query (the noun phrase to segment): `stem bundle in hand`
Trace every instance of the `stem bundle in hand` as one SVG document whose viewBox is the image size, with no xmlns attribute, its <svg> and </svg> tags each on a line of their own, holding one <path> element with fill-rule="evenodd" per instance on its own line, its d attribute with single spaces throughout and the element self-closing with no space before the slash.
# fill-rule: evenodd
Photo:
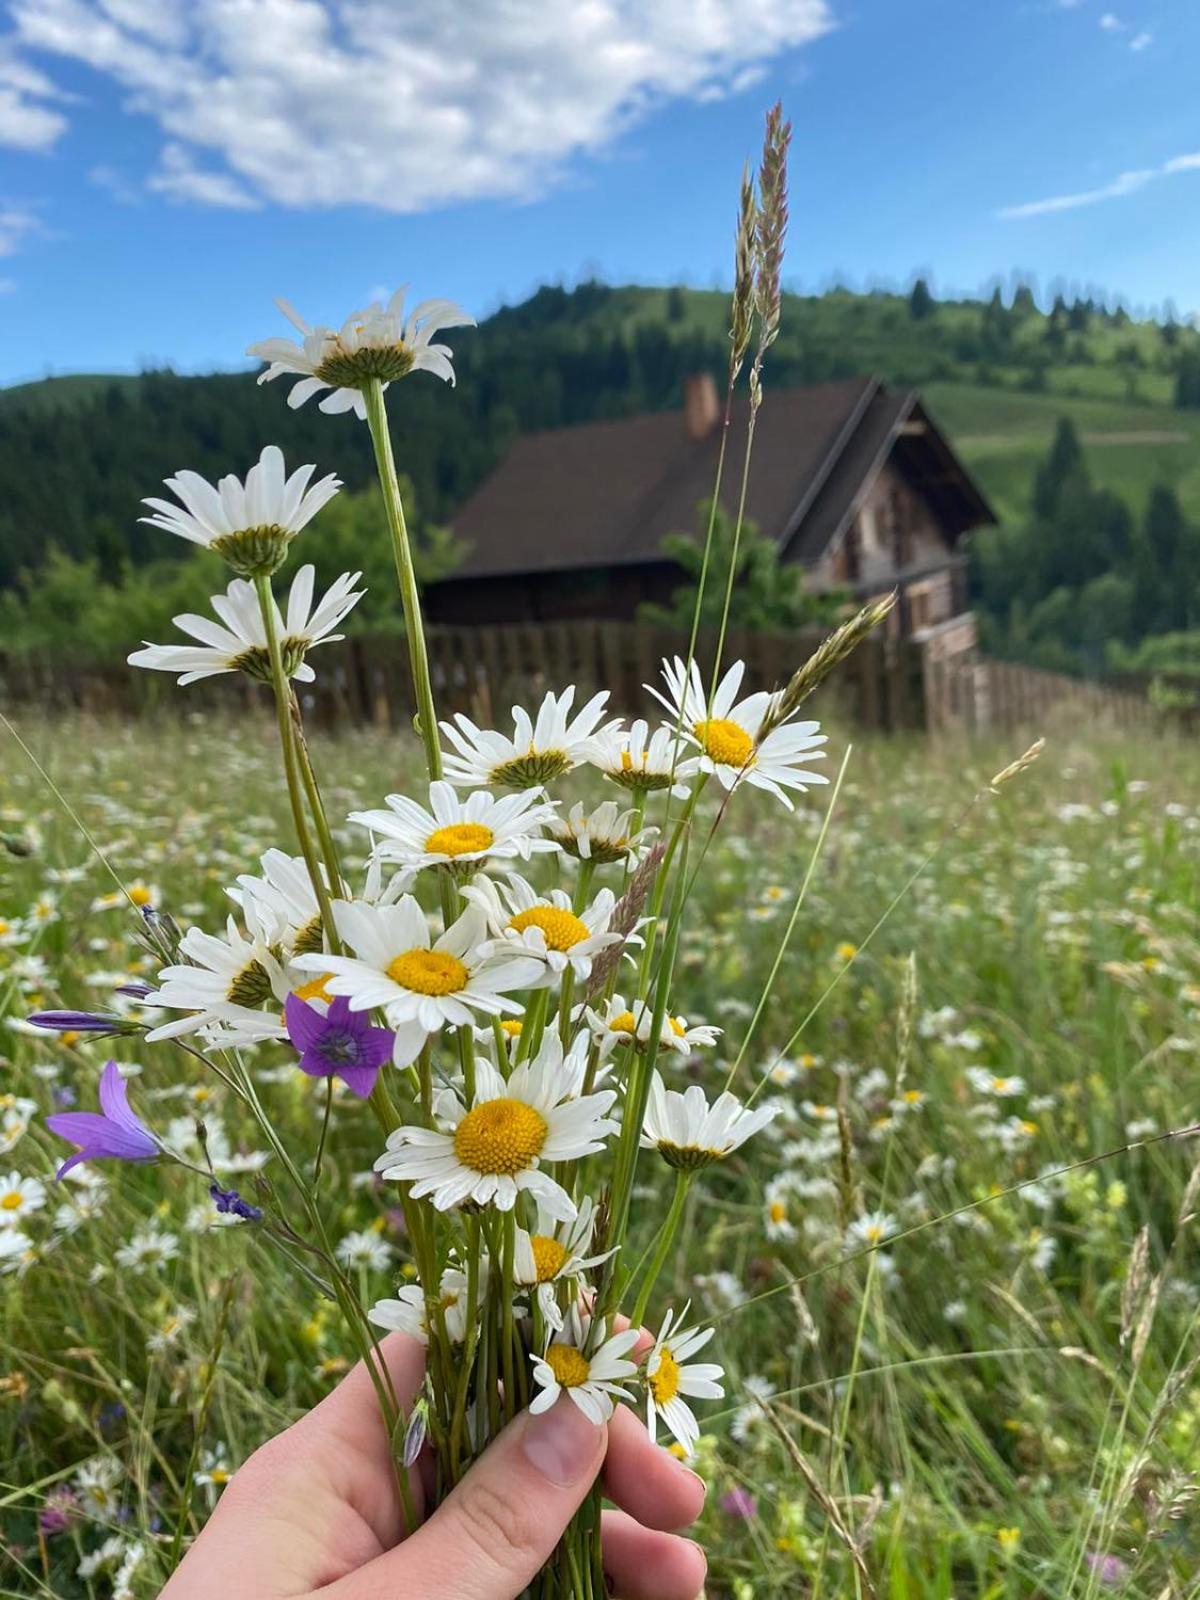
<svg viewBox="0 0 1200 1600">
<path fill-rule="evenodd" d="M 411 1518 L 407 1469 L 423 1449 L 432 1456 L 437 1496 L 446 1494 L 516 1411 L 571 1403 L 600 1425 L 618 1403 L 634 1404 L 690 1452 L 699 1434 L 692 1402 L 720 1395 L 721 1367 L 697 1358 L 713 1332 L 690 1325 L 686 1306 L 657 1312 L 654 1337 L 639 1331 L 669 1262 L 696 1175 L 731 1156 L 773 1113 L 670 1083 L 672 1065 L 716 1042 L 717 1029 L 689 1025 L 672 1006 L 673 973 L 691 885 L 713 829 L 693 834 L 699 801 L 711 784 L 724 791 L 718 821 L 736 790 L 753 785 L 782 802 L 825 778 L 810 767 L 824 741 L 816 723 L 796 721 L 802 688 L 742 695 L 742 664 L 706 685 L 694 655 L 663 664 L 661 727 L 610 717 L 607 691 L 577 707 L 572 686 L 513 713 L 512 729 L 482 730 L 462 714 L 439 722 L 387 413 L 386 389 L 419 369 L 452 380 L 450 351 L 432 336 L 471 320 L 448 301 L 425 301 L 404 319 L 401 298 L 354 314 L 340 329 L 310 328 L 289 310 L 303 341 L 273 339 L 251 349 L 271 364 L 262 377 L 297 374 L 292 404 L 324 391 L 323 410 L 356 412 L 369 426 L 392 541 L 426 772 L 420 791 L 350 815 L 372 844 L 361 882 L 342 871 L 291 685 L 313 678 L 307 659 L 361 598 L 347 574 L 314 607 L 311 566 L 299 569 L 283 611 L 271 586 L 298 535 L 340 486 L 331 476 L 310 487 L 312 466 L 286 476 L 281 452 L 269 446 L 244 481 L 178 473 L 149 521 L 220 553 L 236 575 L 208 618 L 177 619 L 197 643 L 139 650 L 135 663 L 191 679 L 236 670 L 270 685 L 299 856 L 274 849 L 230 891 L 241 912 L 223 932 L 187 931 L 151 1000 L 171 1015 L 147 1040 L 186 1038 L 256 1116 L 275 1159 L 254 1205 L 212 1181 L 215 1202 L 258 1228 L 336 1302 L 374 1382 L 394 1443 L 397 1484 Z M 377 1172 L 402 1209 L 416 1277 L 371 1306 L 329 1245 L 319 1188 L 335 1093 L 356 1098 L 379 1125 Z M 758 369 L 779 324 L 788 127 L 772 112 L 759 191 L 743 183 L 731 328 L 731 386 L 759 317 Z M 272 1040 L 295 1051 L 297 1070 L 326 1082 L 325 1109 L 315 1150 L 287 1149 L 243 1052 Z M 101 1084 L 101 1112 L 50 1119 L 84 1158 L 176 1159 L 130 1107 L 115 1069 Z M 596 1499 L 582 1510 L 538 1591 L 586 1600 L 603 1592 Z M 399 1330 L 428 1348 L 427 1387 L 410 1415 L 402 1415 L 375 1344 L 380 1330 Z M 630 1258 L 632 1199 L 648 1158 L 672 1169 L 673 1196 L 640 1261 Z M 571 773 L 592 775 L 591 794 L 564 812 L 558 785 Z"/>
</svg>

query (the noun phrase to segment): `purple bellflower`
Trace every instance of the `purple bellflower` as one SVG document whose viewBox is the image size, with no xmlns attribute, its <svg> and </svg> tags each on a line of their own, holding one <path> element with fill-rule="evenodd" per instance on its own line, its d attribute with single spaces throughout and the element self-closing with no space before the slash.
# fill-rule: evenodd
<svg viewBox="0 0 1200 1600">
<path fill-rule="evenodd" d="M 293 993 L 285 1002 L 285 1020 L 291 1042 L 300 1053 L 299 1068 L 308 1075 L 318 1077 L 339 1076 L 355 1095 L 365 1099 L 370 1095 L 382 1064 L 391 1057 L 395 1037 L 390 1030 L 372 1025 L 366 1012 L 351 1012 L 348 996 L 334 997 L 325 1015 Z"/>
<path fill-rule="evenodd" d="M 232 1215 L 249 1222 L 261 1221 L 263 1214 L 261 1208 L 254 1206 L 243 1199 L 236 1189 L 224 1189 L 215 1181 L 210 1184 L 209 1193 L 218 1213 Z"/>
<path fill-rule="evenodd" d="M 129 1108 L 125 1083 L 116 1062 L 111 1060 L 105 1066 L 99 1085 L 100 1112 L 63 1112 L 46 1117 L 46 1125 L 50 1131 L 76 1145 L 78 1150 L 59 1167 L 56 1176 L 61 1179 L 69 1170 L 84 1161 L 109 1158 L 139 1162 L 153 1161 L 161 1153 L 158 1141 Z"/>
<path fill-rule="evenodd" d="M 65 1033 L 118 1034 L 134 1031 L 126 1020 L 118 1016 L 74 1011 L 51 1011 L 35 1013 L 27 1019 L 31 1025 L 47 1031 Z"/>
</svg>

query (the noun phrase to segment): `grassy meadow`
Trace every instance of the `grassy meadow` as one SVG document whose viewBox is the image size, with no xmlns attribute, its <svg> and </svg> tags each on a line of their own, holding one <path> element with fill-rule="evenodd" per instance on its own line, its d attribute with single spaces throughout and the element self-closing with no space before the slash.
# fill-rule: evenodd
<svg viewBox="0 0 1200 1600">
<path fill-rule="evenodd" d="M 934 1600 L 980 1596 L 1194 1596 L 1200 1553 L 1192 1496 L 1200 1467 L 1198 1145 L 1158 1136 L 1196 1120 L 1200 751 L 1177 740 L 1131 740 L 1067 726 L 1032 768 L 969 805 L 1020 748 L 933 748 L 917 739 L 857 743 L 789 943 L 780 953 L 832 791 L 809 795 L 794 819 L 761 797 L 738 795 L 739 825 L 718 832 L 696 881 L 674 1009 L 725 1030 L 719 1047 L 671 1071 L 717 1090 L 736 1061 L 735 1090 L 776 1096 L 781 1112 L 765 1134 L 693 1186 L 677 1283 L 663 1284 L 652 1308 L 688 1297 L 716 1322 L 730 1399 L 702 1408 L 709 1595 L 741 1600 L 783 1595 Z M 217 1215 L 202 1181 L 179 1168 L 102 1168 L 54 1183 L 63 1149 L 39 1124 L 57 1106 L 93 1106 L 98 1072 L 109 1055 L 140 1066 L 130 1099 L 154 1128 L 198 1159 L 197 1118 L 217 1173 L 251 1197 L 265 1158 L 233 1100 L 178 1045 L 35 1035 L 21 1020 L 38 1007 L 103 1007 L 127 976 L 154 977 L 115 879 L 186 925 L 219 926 L 229 906 L 223 889 L 271 844 L 291 845 L 269 720 L 228 726 L 192 714 L 145 726 L 24 719 L 20 730 L 92 837 L 94 850 L 6 732 L 0 772 L 0 1327 L 0 1596 L 150 1597 L 242 1459 L 336 1382 L 350 1355 L 335 1312 L 245 1224 Z M 398 1211 L 370 1172 L 378 1135 L 360 1104 L 337 1098 L 320 1187 L 328 1225 L 371 1301 L 411 1273 Z M 412 781 L 416 750 L 389 735 L 365 731 L 313 742 L 333 818 Z M 314 1148 L 324 1093 L 272 1045 L 254 1057 L 261 1093 L 298 1150 Z M 645 1163 L 645 1222 L 663 1215 L 670 1173 Z M 361 861 L 366 838 L 342 828 L 346 856 Z M 777 959 L 778 980 L 754 1027 L 758 999 Z M 782 1438 L 754 1399 L 769 1394 Z M 835 732 L 831 771 L 847 747 Z"/>
</svg>

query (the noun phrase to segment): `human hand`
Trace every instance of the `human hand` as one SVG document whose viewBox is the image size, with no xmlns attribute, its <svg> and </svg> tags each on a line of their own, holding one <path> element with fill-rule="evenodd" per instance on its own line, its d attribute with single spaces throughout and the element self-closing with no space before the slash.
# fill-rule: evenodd
<svg viewBox="0 0 1200 1600">
<path fill-rule="evenodd" d="M 322 1600 L 448 1600 L 515 1600 L 538 1573 L 601 1469 L 606 1493 L 622 1510 L 604 1512 L 604 1564 L 612 1592 L 623 1600 L 694 1600 L 703 1587 L 707 1562 L 698 1546 L 667 1531 L 691 1524 L 703 1504 L 704 1483 L 654 1443 L 631 1411 L 619 1407 L 605 1429 L 591 1424 L 566 1395 L 542 1415 L 521 1414 L 499 1435 L 452 1493 L 417 1530 L 407 1537 L 385 1429 L 369 1374 L 360 1363 L 314 1410 L 256 1451 L 235 1474 L 208 1523 L 160 1596 L 164 1600 L 296 1600 L 319 1593 Z M 425 1350 L 404 1334 L 391 1334 L 379 1346 L 406 1412 L 424 1379 Z M 417 1468 L 409 1472 L 415 1504 L 420 1507 L 424 1488 Z"/>
</svg>

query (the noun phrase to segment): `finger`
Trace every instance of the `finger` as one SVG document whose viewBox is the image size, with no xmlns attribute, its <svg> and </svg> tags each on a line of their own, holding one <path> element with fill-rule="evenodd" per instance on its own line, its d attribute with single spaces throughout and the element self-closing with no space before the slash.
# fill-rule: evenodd
<svg viewBox="0 0 1200 1600">
<path fill-rule="evenodd" d="M 645 1527 L 663 1530 L 682 1529 L 699 1517 L 707 1490 L 703 1480 L 651 1440 L 645 1427 L 633 1412 L 619 1406 L 609 1424 L 609 1442 L 604 1471 L 605 1490 L 610 1498 Z"/>
<path fill-rule="evenodd" d="M 423 1381 L 426 1357 L 425 1346 L 406 1334 L 392 1332 L 376 1348 L 375 1377 L 364 1362 L 359 1362 L 329 1394 L 283 1436 L 290 1465 L 310 1475 L 316 1469 L 338 1503 L 359 1520 L 353 1542 L 362 1562 L 400 1541 L 405 1531 L 404 1510 L 397 1487 L 393 1454 L 401 1441 L 392 1439 L 380 1404 L 380 1388 L 406 1418 Z M 424 1503 L 424 1485 L 418 1468 L 407 1473 L 415 1521 L 419 1521 Z"/>
<path fill-rule="evenodd" d="M 297 1429 L 350 1438 L 357 1449 L 371 1448 L 377 1456 L 384 1451 L 384 1465 L 390 1454 L 390 1445 L 380 1408 L 377 1381 L 406 1415 L 423 1382 L 426 1360 L 425 1346 L 404 1333 L 390 1333 L 376 1346 L 375 1377 L 364 1361 L 360 1361 L 324 1399 L 296 1425 Z"/>
<path fill-rule="evenodd" d="M 602 1521 L 603 1563 L 613 1594 L 621 1600 L 696 1600 L 703 1590 L 707 1571 L 707 1561 L 701 1548 L 692 1542 L 667 1533 L 650 1530 L 620 1511 L 605 1511 Z"/>
<path fill-rule="evenodd" d="M 456 1600 L 510 1600 L 524 1589 L 548 1559 L 601 1467 L 607 1432 L 587 1419 L 565 1394 L 548 1411 L 523 1413 L 500 1434 L 430 1519 L 400 1546 L 363 1567 L 328 1590 L 327 1600 L 376 1600 L 384 1594 L 453 1595 Z"/>
</svg>

